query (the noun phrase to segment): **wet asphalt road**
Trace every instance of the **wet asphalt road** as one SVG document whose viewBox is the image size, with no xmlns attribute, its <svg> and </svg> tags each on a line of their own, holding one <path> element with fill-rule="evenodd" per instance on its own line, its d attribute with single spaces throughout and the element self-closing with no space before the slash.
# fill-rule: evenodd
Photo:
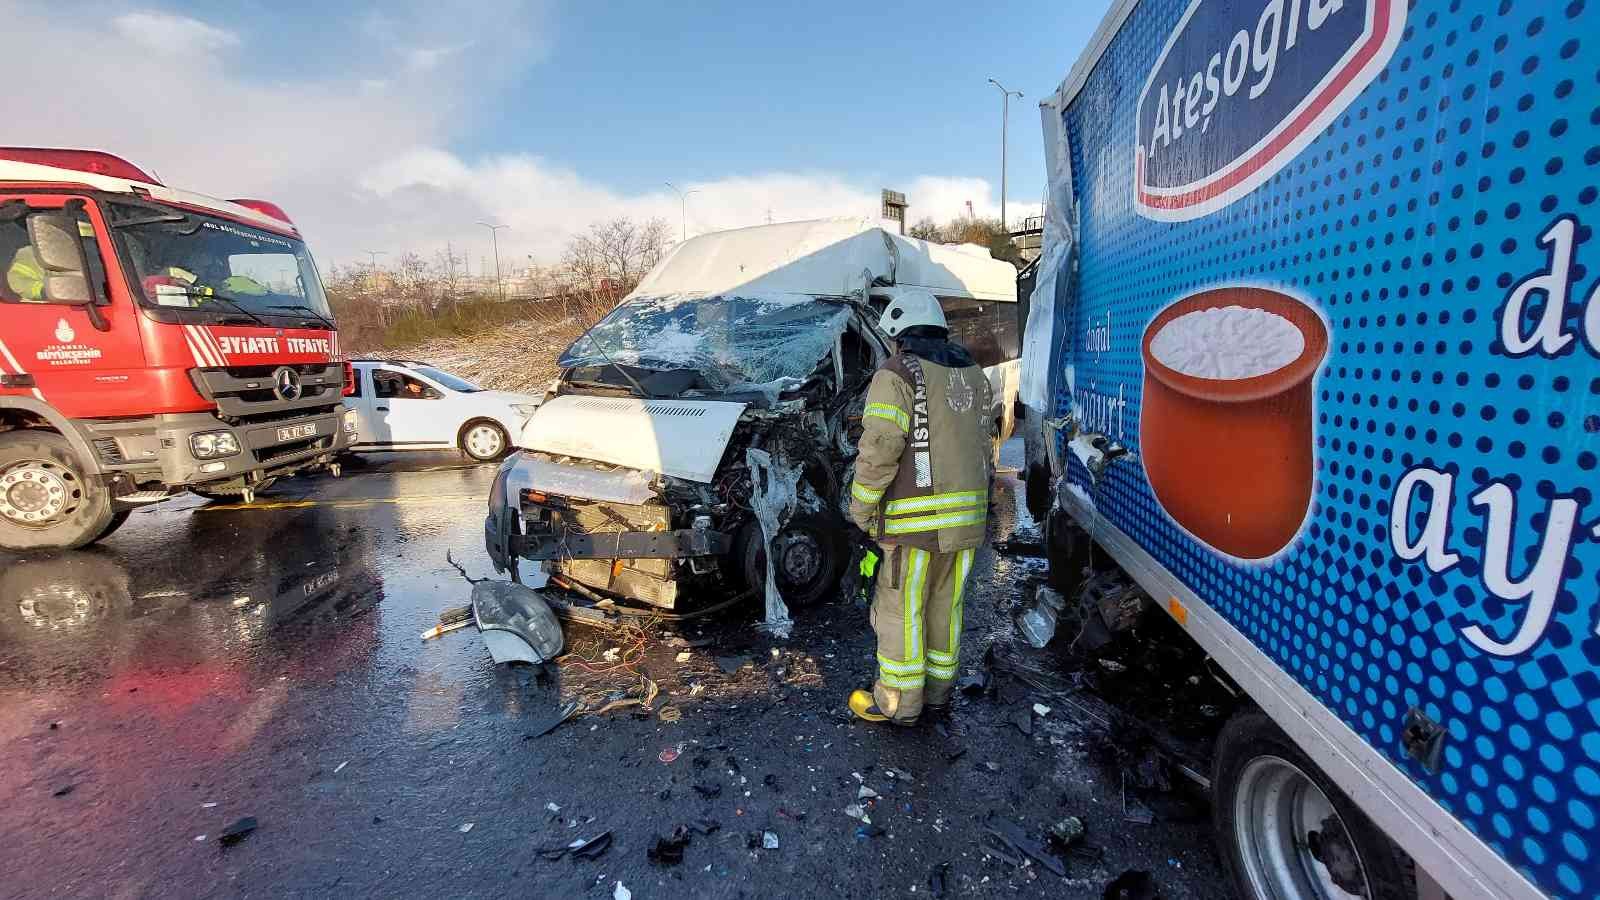
<svg viewBox="0 0 1600 900">
<path fill-rule="evenodd" d="M 756 603 L 710 622 L 635 635 L 567 625 L 567 648 L 589 658 L 541 681 L 531 669 L 495 668 L 472 630 L 419 641 L 444 607 L 466 603 L 470 587 L 446 561 L 447 551 L 475 577 L 491 574 L 481 543 L 484 498 L 495 470 L 432 454 L 379 457 L 339 478 L 291 479 L 247 509 L 185 499 L 143 510 L 99 548 L 47 558 L 0 557 L 0 864 L 2 896 L 611 896 L 618 880 L 636 896 L 927 896 L 933 866 L 948 861 L 948 896 L 1096 896 L 1124 868 L 1148 869 L 1167 898 L 1226 896 L 1203 805 L 1180 797 L 1147 825 L 1124 821 L 1120 772 L 1100 759 L 1097 736 L 1071 704 L 1058 703 L 1026 734 L 1006 721 L 1039 698 L 1003 691 L 998 699 L 961 698 L 948 729 L 895 729 L 852 722 L 843 697 L 870 678 L 871 642 L 864 611 L 840 602 L 798 612 L 794 639 L 777 643 L 754 631 Z M 1011 642 L 1010 609 L 1043 562 L 983 551 L 969 597 L 963 663 L 975 663 L 990 641 Z M 989 813 L 1005 814 L 1035 834 L 1067 814 L 1083 817 L 1092 849 L 1068 857 L 1066 878 L 985 855 L 978 845 Z M 639 673 L 654 679 L 681 722 L 629 709 L 569 721 L 542 738 L 527 735 L 563 701 L 637 686 Z M 709 821 L 720 830 L 694 835 L 681 864 L 665 867 L 647 861 L 647 847 L 677 824 Z M 613 843 L 598 859 L 545 861 L 535 851 L 610 830 Z M 1018 521 L 1015 478 L 1000 477 L 996 537 L 1032 526 Z M 866 811 L 884 833 L 870 836 L 844 812 L 863 784 L 883 795 Z M 241 816 L 255 816 L 260 828 L 236 846 L 222 847 L 219 832 Z M 715 659 L 740 654 L 753 663 L 728 676 Z M 778 849 L 761 849 L 761 831 L 776 835 Z"/>
</svg>

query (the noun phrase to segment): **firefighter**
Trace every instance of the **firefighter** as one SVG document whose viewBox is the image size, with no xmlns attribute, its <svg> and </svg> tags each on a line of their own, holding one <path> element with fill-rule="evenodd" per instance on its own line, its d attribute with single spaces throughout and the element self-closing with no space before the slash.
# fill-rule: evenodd
<svg viewBox="0 0 1600 900">
<path fill-rule="evenodd" d="M 25 245 L 14 254 L 6 275 L 7 285 L 14 294 L 23 301 L 42 301 L 45 278 L 45 274 L 31 245 Z"/>
<path fill-rule="evenodd" d="M 861 719 L 912 725 L 925 709 L 933 716 L 947 711 L 959 660 L 963 597 L 976 549 L 985 537 L 993 428 L 992 397 L 988 379 L 964 347 L 951 341 L 939 300 L 923 290 L 899 291 L 880 316 L 879 325 L 896 343 L 898 351 L 875 372 L 868 391 L 854 477 L 849 487 L 851 519 L 883 549 L 870 616 L 877 639 L 877 677 L 871 692 L 855 690 L 848 699 L 851 710 Z"/>
<path fill-rule="evenodd" d="M 26 244 L 15 252 L 6 273 L 7 286 L 20 299 L 25 302 L 44 302 L 45 272 L 31 244 Z M 78 225 L 79 236 L 92 243 L 94 232 L 91 222 L 79 220 Z"/>
</svg>

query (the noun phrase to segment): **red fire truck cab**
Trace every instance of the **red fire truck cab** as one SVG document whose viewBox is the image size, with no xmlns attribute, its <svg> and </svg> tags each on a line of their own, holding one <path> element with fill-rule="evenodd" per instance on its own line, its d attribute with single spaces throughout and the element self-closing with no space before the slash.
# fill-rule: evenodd
<svg viewBox="0 0 1600 900">
<path fill-rule="evenodd" d="M 132 509 L 183 491 L 247 499 L 276 478 L 305 468 L 327 465 L 350 444 L 356 422 L 340 403 L 347 377 L 332 316 L 316 268 L 295 225 L 273 204 L 252 200 L 224 201 L 169 188 L 125 160 L 95 151 L 0 148 L 0 549 L 23 550 L 78 547 L 94 542 L 121 525 Z"/>
</svg>

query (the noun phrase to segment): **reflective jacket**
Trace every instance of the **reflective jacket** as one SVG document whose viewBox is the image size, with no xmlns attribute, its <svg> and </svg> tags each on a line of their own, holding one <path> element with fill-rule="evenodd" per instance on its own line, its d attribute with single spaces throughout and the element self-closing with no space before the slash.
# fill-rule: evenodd
<svg viewBox="0 0 1600 900">
<path fill-rule="evenodd" d="M 902 349 L 876 372 L 870 385 L 863 414 L 863 431 L 851 486 L 851 520 L 879 542 L 945 552 L 977 547 L 984 541 L 993 435 L 992 393 L 986 375 L 957 344 L 921 341 L 945 352 L 930 352 L 940 363 Z"/>
<path fill-rule="evenodd" d="M 23 301 L 43 301 L 45 274 L 31 246 L 24 246 L 16 252 L 7 271 L 7 286 Z"/>
</svg>

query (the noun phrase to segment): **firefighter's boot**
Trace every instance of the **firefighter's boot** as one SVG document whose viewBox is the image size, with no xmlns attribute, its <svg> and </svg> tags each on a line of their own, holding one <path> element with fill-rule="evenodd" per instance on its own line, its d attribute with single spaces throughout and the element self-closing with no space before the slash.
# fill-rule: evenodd
<svg viewBox="0 0 1600 900">
<path fill-rule="evenodd" d="M 848 698 L 849 708 L 854 715 L 863 720 L 876 723 L 887 722 L 898 725 L 908 725 L 915 724 L 915 719 L 905 720 L 892 718 L 879 709 L 872 693 L 864 690 L 854 690 Z"/>
</svg>

